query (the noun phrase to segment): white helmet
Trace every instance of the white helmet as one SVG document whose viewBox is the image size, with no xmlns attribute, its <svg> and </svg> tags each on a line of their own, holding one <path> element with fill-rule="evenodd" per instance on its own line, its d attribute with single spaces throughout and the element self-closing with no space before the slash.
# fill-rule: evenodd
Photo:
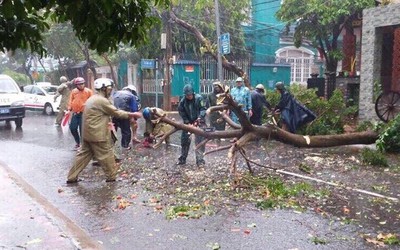
<svg viewBox="0 0 400 250">
<path fill-rule="evenodd" d="M 63 83 L 68 81 L 67 77 L 63 76 L 60 77 L 60 82 Z"/>
<path fill-rule="evenodd" d="M 137 92 L 137 90 L 135 86 L 133 85 L 130 85 L 126 86 L 122 89 L 125 90 L 130 90 L 131 92 L 135 91 L 133 92 Z"/>
<path fill-rule="evenodd" d="M 263 85 L 263 84 L 259 84 L 254 88 L 261 90 L 263 90 L 264 92 L 265 88 Z"/>
<path fill-rule="evenodd" d="M 238 77 L 236 80 L 236 82 L 243 82 L 243 78 L 242 77 Z"/>
<path fill-rule="evenodd" d="M 94 88 L 97 90 L 99 90 L 104 87 L 112 87 L 113 85 L 113 81 L 111 79 L 107 78 L 99 78 L 94 81 Z"/>
</svg>

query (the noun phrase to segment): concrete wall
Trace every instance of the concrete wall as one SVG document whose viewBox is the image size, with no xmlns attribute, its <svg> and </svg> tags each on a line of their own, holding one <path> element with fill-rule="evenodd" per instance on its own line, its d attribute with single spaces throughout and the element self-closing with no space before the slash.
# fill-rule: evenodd
<svg viewBox="0 0 400 250">
<path fill-rule="evenodd" d="M 374 107 L 375 102 L 373 92 L 374 83 L 380 84 L 381 81 L 380 76 L 381 69 L 382 39 L 382 28 L 387 26 L 398 25 L 400 24 L 400 3 L 363 10 L 362 50 L 360 87 L 359 118 L 361 120 L 377 120 L 378 118 L 375 112 Z"/>
</svg>

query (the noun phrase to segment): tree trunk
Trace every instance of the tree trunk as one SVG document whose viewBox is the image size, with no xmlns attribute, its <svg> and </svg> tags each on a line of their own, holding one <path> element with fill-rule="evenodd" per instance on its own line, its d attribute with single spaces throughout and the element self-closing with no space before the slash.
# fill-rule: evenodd
<svg viewBox="0 0 400 250">
<path fill-rule="evenodd" d="M 102 53 L 102 56 L 106 61 L 110 68 L 110 70 L 113 82 L 114 82 L 114 87 L 118 86 L 117 85 L 117 83 L 116 85 L 117 81 L 116 77 L 112 63 L 108 57 L 108 55 L 104 53 L 103 55 Z"/>
<path fill-rule="evenodd" d="M 238 139 L 235 143 L 235 148 L 232 148 L 233 151 L 243 147 L 249 142 L 260 138 L 271 139 L 299 147 L 308 148 L 332 147 L 337 146 L 357 144 L 373 144 L 378 138 L 379 134 L 373 131 L 369 131 L 335 135 L 326 135 L 306 136 L 295 134 L 285 131 L 274 125 L 270 124 L 261 126 L 257 126 L 250 123 L 242 109 L 234 102 L 228 93 L 224 101 L 225 105 L 211 107 L 207 111 L 207 113 L 229 109 L 236 113 L 241 124 L 235 124 L 238 129 L 232 130 L 207 132 L 200 128 L 183 124 L 165 117 L 160 117 L 161 121 L 165 122 L 173 126 L 178 130 L 184 130 L 194 134 L 199 135 L 207 139 L 238 138 Z M 233 122 L 224 114 L 221 116 L 230 124 Z"/>
</svg>

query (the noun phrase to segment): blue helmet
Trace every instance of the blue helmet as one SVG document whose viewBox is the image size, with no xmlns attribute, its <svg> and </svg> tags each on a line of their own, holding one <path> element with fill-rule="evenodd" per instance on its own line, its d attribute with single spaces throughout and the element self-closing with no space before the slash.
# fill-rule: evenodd
<svg viewBox="0 0 400 250">
<path fill-rule="evenodd" d="M 143 114 L 143 118 L 149 120 L 151 115 L 151 111 L 149 107 L 145 107 L 147 108 L 144 108 L 142 114 Z"/>
</svg>

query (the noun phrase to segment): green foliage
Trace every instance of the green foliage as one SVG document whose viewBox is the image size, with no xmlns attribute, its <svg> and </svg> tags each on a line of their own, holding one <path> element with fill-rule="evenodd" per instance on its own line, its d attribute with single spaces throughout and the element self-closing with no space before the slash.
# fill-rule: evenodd
<svg viewBox="0 0 400 250">
<path fill-rule="evenodd" d="M 92 1 L 54 1 L 56 0 L 44 1 L 29 0 L 25 1 L 3 1 L 0 10 L 0 45 L 2 49 L 13 50 L 20 48 L 38 52 L 43 55 L 45 49 L 43 46 L 43 33 L 49 29 L 47 17 L 51 17 L 56 23 L 62 23 L 70 21 L 73 28 L 78 38 L 82 41 L 88 43 L 90 49 L 96 50 L 100 53 L 117 50 L 119 44 L 124 43 L 133 46 L 147 41 L 148 30 L 159 21 L 157 17 L 148 14 L 152 12 L 152 7 L 157 6 L 167 7 L 169 0 L 137 0 L 115 1 L 102 0 Z"/>
<path fill-rule="evenodd" d="M 326 68 L 328 72 L 336 72 L 337 63 L 341 58 L 342 55 L 338 47 L 338 40 L 343 26 L 350 25 L 353 17 L 362 12 L 363 9 L 375 6 L 375 0 L 346 0 L 336 1 L 316 0 L 285 0 L 281 6 L 280 10 L 276 14 L 278 20 L 286 23 L 287 28 L 293 24 L 296 25 L 293 36 L 295 45 L 300 46 L 305 39 L 310 42 L 316 48 L 325 53 L 326 63 Z"/>
<path fill-rule="evenodd" d="M 362 162 L 373 166 L 377 166 L 388 167 L 388 162 L 386 158 L 381 152 L 369 149 L 370 148 L 364 148 L 361 152 Z"/>
<path fill-rule="evenodd" d="M 5 74 L 10 76 L 11 77 L 16 81 L 19 86 L 22 86 L 30 84 L 30 80 L 26 75 L 18 73 L 14 71 L 7 69 L 6 69 L 0 74 Z"/>
<path fill-rule="evenodd" d="M 280 94 L 276 91 L 271 90 L 267 89 L 265 93 L 266 97 L 266 98 L 273 108 L 274 107 L 279 103 L 280 98 Z"/>
<path fill-rule="evenodd" d="M 323 239 L 316 237 L 312 237 L 311 240 L 315 245 L 326 245 L 327 243 L 328 242 L 324 239 Z"/>
<path fill-rule="evenodd" d="M 183 218 L 197 219 L 201 217 L 203 215 L 208 215 L 213 214 L 212 208 L 208 206 L 194 205 L 179 205 L 175 206 L 170 206 L 166 211 L 166 218 L 168 219 Z"/>
<path fill-rule="evenodd" d="M 48 25 L 46 19 L 47 14 L 40 11 L 47 6 L 44 1 L 2 1 L 0 11 L 0 46 L 2 51 L 9 50 L 14 51 L 19 48 L 24 49 L 30 49 L 43 55 L 44 49 L 41 43 L 43 38 L 41 34 L 48 29 Z"/>
<path fill-rule="evenodd" d="M 390 236 L 383 239 L 384 244 L 389 245 L 400 245 L 400 240 L 398 236 L 393 234 L 390 235 Z"/>
<path fill-rule="evenodd" d="M 288 207 L 292 205 L 289 201 L 291 197 L 295 197 L 301 193 L 313 193 L 314 191 L 310 184 L 304 182 L 298 183 L 291 185 L 286 184 L 282 179 L 278 178 L 271 178 L 263 179 L 259 178 L 255 178 L 251 180 L 251 185 L 256 188 L 262 190 L 268 194 L 266 199 L 260 200 L 256 203 L 256 207 L 260 209 L 267 209 L 277 207 Z"/>
<path fill-rule="evenodd" d="M 215 0 L 188 0 L 186 1 L 173 1 L 172 10 L 178 18 L 182 20 L 189 25 L 195 27 L 210 43 L 212 50 L 217 48 L 216 42 L 215 11 Z M 245 48 L 243 30 L 241 24 L 247 20 L 248 13 L 246 12 L 250 7 L 250 1 L 240 1 L 220 0 L 219 3 L 220 21 L 221 31 L 231 34 L 231 54 L 227 57 L 247 56 L 248 54 Z M 199 56 L 205 52 L 210 52 L 202 48 L 204 41 L 201 41 L 193 35 L 191 31 L 189 33 L 184 25 L 178 24 L 173 26 L 174 39 L 172 43 L 173 50 L 178 53 L 185 53 L 186 57 L 188 53 Z"/>
<path fill-rule="evenodd" d="M 69 22 L 64 23 L 54 23 L 50 25 L 50 29 L 44 33 L 44 44 L 47 50 L 47 54 L 56 58 L 64 58 L 67 60 L 69 59 L 75 62 L 78 62 L 85 59 L 80 46 L 80 42 L 76 36 L 72 26 Z"/>
<path fill-rule="evenodd" d="M 142 0 L 112 1 L 104 0 L 98 0 L 89 2 L 75 1 L 66 1 L 61 4 L 56 5 L 52 13 L 52 18 L 58 22 L 70 21 L 76 34 L 80 40 L 88 43 L 90 49 L 95 49 L 100 53 L 117 50 L 119 44 L 124 43 L 132 46 L 140 44 L 147 41 L 148 37 L 148 30 L 160 20 L 154 16 L 148 15 L 151 11 L 153 4 L 164 6 L 169 0 L 158 0 L 154 1 Z"/>
<path fill-rule="evenodd" d="M 382 92 L 382 85 L 379 81 L 375 81 L 373 87 L 373 97 L 374 103 L 378 97 Z"/>
<path fill-rule="evenodd" d="M 372 130 L 374 128 L 374 124 L 370 121 L 364 121 L 359 124 L 358 125 L 356 129 L 357 132 L 367 131 L 368 130 Z"/>
<path fill-rule="evenodd" d="M 390 121 L 380 134 L 378 140 L 376 141 L 376 145 L 379 151 L 384 152 L 400 152 L 400 115 L 397 115 L 396 118 Z"/>
</svg>

